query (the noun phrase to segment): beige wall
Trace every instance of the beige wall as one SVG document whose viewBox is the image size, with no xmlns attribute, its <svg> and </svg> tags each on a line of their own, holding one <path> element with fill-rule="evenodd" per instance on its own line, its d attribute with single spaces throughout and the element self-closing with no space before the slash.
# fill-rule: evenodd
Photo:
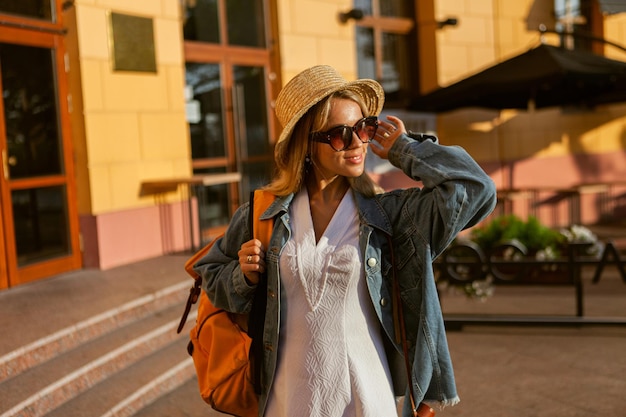
<svg viewBox="0 0 626 417">
<path fill-rule="evenodd" d="M 533 111 L 508 111 L 462 110 L 441 115 L 438 119 L 438 132 L 444 142 L 462 144 L 479 160 L 490 163 L 525 158 L 549 158 L 578 153 L 597 154 L 624 150 L 624 145 L 621 130 L 624 126 L 622 106 L 605 106 L 594 112 L 564 112 L 559 109 L 549 109 Z M 435 19 L 442 20 L 448 17 L 459 18 L 458 26 L 444 28 L 436 32 L 437 74 L 439 86 L 445 86 L 538 45 L 542 42 L 557 44 L 558 37 L 546 34 L 542 39 L 538 31 L 527 31 L 526 22 L 533 0 L 510 1 L 506 0 L 434 0 Z M 342 26 L 337 20 L 337 13 L 351 9 L 351 1 L 278 0 L 283 82 L 285 83 L 301 70 L 314 64 L 327 63 L 335 66 L 349 78 L 355 78 L 357 73 L 353 22 Z M 605 17 L 605 38 L 626 45 L 626 14 Z M 616 57 L 622 53 L 614 48 L 606 54 Z"/>
<path fill-rule="evenodd" d="M 84 266 L 105 269 L 183 249 L 189 247 L 191 238 L 187 207 L 178 192 L 159 196 L 158 204 L 155 196 L 140 196 L 142 181 L 186 177 L 191 174 L 190 140 L 185 114 L 183 41 L 179 0 L 76 0 L 64 15 L 68 29 L 67 43 L 70 66 L 68 76 L 72 98 L 72 133 L 74 146 L 80 227 Z M 112 56 L 110 12 L 150 18 L 153 25 L 157 73 L 115 71 Z"/>
<path fill-rule="evenodd" d="M 538 32 L 527 32 L 525 18 L 534 0 L 511 1 L 507 0 L 435 0 L 436 20 L 442 20 L 448 17 L 457 17 L 459 21 L 458 25 L 437 31 L 438 71 L 439 84 L 443 86 L 448 85 L 485 68 L 497 61 L 503 60 L 525 51 L 541 41 Z"/>
<path fill-rule="evenodd" d="M 564 188 L 586 183 L 603 182 L 620 182 L 626 173 L 626 104 L 599 106 L 592 110 L 552 108 L 531 111 L 463 109 L 437 115 L 437 131 L 443 144 L 461 144 L 489 171 L 499 188 L 542 187 L 559 187 Z M 494 64 L 524 52 L 538 45 L 541 40 L 537 32 L 527 30 L 525 22 L 532 0 L 511 1 L 505 0 L 435 0 L 437 19 L 454 16 L 459 18 L 459 26 L 438 31 L 437 40 L 439 85 L 443 86 L 453 83 Z M 622 45 L 626 45 L 626 14 L 605 17 L 605 39 Z M 597 195 L 585 196 L 591 203 L 582 220 L 589 222 L 597 221 L 599 217 Z M 626 53 L 616 48 L 606 46 L 606 55 L 615 59 L 626 60 Z M 571 221 L 566 214 L 543 219 L 544 221 L 565 224 Z M 546 43 L 557 44 L 559 39 L 553 35 L 543 37 Z M 520 201 L 516 207 L 526 206 L 528 202 Z"/>
<path fill-rule="evenodd" d="M 79 173 L 79 209 L 81 213 L 95 215 L 153 205 L 152 197 L 139 197 L 141 180 L 187 176 L 191 173 L 188 131 L 184 111 L 184 64 L 182 50 L 183 44 L 179 2 L 175 0 L 78 0 L 73 2 L 78 40 L 74 60 L 79 65 L 81 97 L 76 97 L 74 110 L 83 118 L 74 134 L 77 145 L 77 169 Z M 113 12 L 152 18 L 153 23 L 157 68 L 157 73 L 113 71 L 109 12 Z"/>
<path fill-rule="evenodd" d="M 606 16 L 604 22 L 604 37 L 622 46 L 626 46 L 626 13 L 621 13 L 616 15 Z M 605 46 L 605 55 L 610 58 L 626 61 L 626 51 L 610 46 Z"/>
<path fill-rule="evenodd" d="M 277 0 L 278 12 L 282 78 L 283 85 L 301 71 L 313 65 L 324 64 L 332 65 L 348 79 L 355 79 L 357 75 L 357 63 L 353 21 L 341 25 L 338 19 L 338 13 L 352 9 L 352 1 L 348 0 Z"/>
<path fill-rule="evenodd" d="M 557 108 L 528 111 L 514 111 L 460 110 L 440 115 L 438 122 L 438 131 L 443 141 L 463 144 L 478 160 L 486 161 L 563 156 L 572 153 L 602 153 L 620 151 L 625 149 L 622 131 L 625 127 L 624 107 L 618 106 L 601 106 L 594 111 L 563 111 Z M 525 18 L 533 0 L 523 0 L 516 2 L 501 0 L 475 2 L 470 0 L 439 0 L 435 2 L 439 19 L 449 15 L 459 17 L 459 27 L 445 29 L 438 32 L 437 42 L 440 84 L 445 85 L 459 80 L 503 60 L 524 52 L 540 43 L 539 33 L 526 30 Z M 626 15 L 607 16 L 605 26 L 605 38 L 617 43 L 626 44 Z M 615 48 L 607 47 L 607 55 L 622 59 L 626 56 Z M 556 38 L 548 36 L 544 39 L 548 43 L 556 43 Z"/>
</svg>

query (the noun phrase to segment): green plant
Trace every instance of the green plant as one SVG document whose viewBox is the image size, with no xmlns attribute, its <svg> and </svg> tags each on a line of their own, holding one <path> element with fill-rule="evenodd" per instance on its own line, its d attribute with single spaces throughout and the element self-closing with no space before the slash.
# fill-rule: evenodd
<svg viewBox="0 0 626 417">
<path fill-rule="evenodd" d="M 565 237 L 559 232 L 541 224 L 536 217 L 531 216 L 525 221 L 515 215 L 505 215 L 496 218 L 483 226 L 472 229 L 470 236 L 471 240 L 475 242 L 486 252 L 490 251 L 500 244 L 514 240 L 520 242 L 527 248 L 529 253 L 536 253 L 543 250 L 548 250 L 559 253 L 562 246 L 566 241 Z"/>
</svg>

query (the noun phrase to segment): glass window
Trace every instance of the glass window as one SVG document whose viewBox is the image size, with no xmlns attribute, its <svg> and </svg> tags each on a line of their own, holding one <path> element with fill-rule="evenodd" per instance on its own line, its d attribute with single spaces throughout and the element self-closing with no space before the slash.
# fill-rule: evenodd
<svg viewBox="0 0 626 417">
<path fill-rule="evenodd" d="M 233 68 L 235 80 L 233 91 L 234 99 L 233 99 L 235 115 L 239 122 L 236 127 L 236 132 L 239 137 L 240 148 L 247 157 L 267 154 L 269 150 L 269 144 L 268 140 L 269 134 L 267 111 L 267 106 L 264 76 L 264 72 L 262 67 L 237 66 Z"/>
<path fill-rule="evenodd" d="M 67 233 L 58 233 L 62 230 L 68 230 L 68 217 L 66 209 L 66 198 L 64 185 L 53 187 L 37 188 L 22 190 L 16 190 L 11 193 L 15 232 L 15 241 L 19 266 L 22 266 L 68 254 L 70 250 L 69 237 Z"/>
<path fill-rule="evenodd" d="M 406 36 L 390 33 L 382 33 L 383 66 L 382 77 L 380 81 L 386 93 L 391 95 L 400 94 L 403 87 L 408 86 L 407 71 L 408 66 L 407 57 L 407 47 Z"/>
<path fill-rule="evenodd" d="M 206 186 L 201 185 L 194 187 L 194 193 L 197 199 L 199 210 L 199 227 L 202 233 L 201 240 L 201 246 L 210 241 L 212 237 L 209 229 L 229 223 L 229 208 L 231 200 L 229 190 L 229 186 L 225 184 L 220 185 Z M 194 174 L 201 175 L 205 174 L 208 175 L 226 172 L 224 168 L 213 168 L 211 169 L 198 169 L 194 170 Z"/>
<path fill-rule="evenodd" d="M 228 43 L 232 45 L 254 47 L 265 47 L 263 0 L 227 0 L 226 5 L 228 36 Z"/>
<path fill-rule="evenodd" d="M 22 0 L 0 0 L 0 13 L 4 13 L 51 21 L 53 20 L 53 15 L 54 1 L 50 0 L 32 0 L 28 1 Z"/>
<path fill-rule="evenodd" d="M 184 0 L 184 22 L 183 31 L 185 40 L 197 41 L 217 44 L 224 43 L 231 45 L 249 47 L 265 47 L 266 43 L 265 25 L 264 21 L 265 17 L 263 0 Z M 225 28 L 227 39 L 222 39 L 220 20 L 220 12 L 223 8 L 226 17 Z"/>
<path fill-rule="evenodd" d="M 199 41 L 211 43 L 220 43 L 220 30 L 218 14 L 218 0 L 184 0 L 184 15 L 183 32 L 185 40 Z"/>
<path fill-rule="evenodd" d="M 362 10 L 365 15 L 392 17 L 404 17 L 411 18 L 412 9 L 410 1 L 402 0 L 354 0 L 354 8 Z M 374 11 L 378 9 L 378 13 Z"/>
<path fill-rule="evenodd" d="M 411 2 L 396 0 L 356 0 L 355 7 L 363 10 L 368 19 L 356 21 L 356 33 L 358 72 L 360 78 L 372 78 L 380 82 L 385 91 L 388 105 L 402 107 L 416 88 L 410 84 L 414 81 L 409 76 L 409 57 L 416 55 L 410 52 L 416 42 L 411 37 L 414 33 L 415 23 L 412 17 L 413 10 Z"/>
<path fill-rule="evenodd" d="M 380 15 L 388 17 L 411 17 L 412 8 L 410 6 L 410 2 L 405 0 L 388 0 L 386 1 L 380 1 Z"/>
<path fill-rule="evenodd" d="M 189 95 L 187 103 L 187 117 L 190 131 L 192 159 L 200 159 L 222 157 L 226 156 L 224 125 L 224 113 L 222 95 L 222 88 L 220 68 L 219 64 L 197 63 L 186 63 L 186 85 Z"/>
<path fill-rule="evenodd" d="M 249 198 L 250 192 L 263 186 L 269 183 L 271 179 L 271 165 L 266 162 L 260 162 L 256 163 L 249 163 L 244 166 L 243 170 L 242 185 L 241 183 L 242 191 L 242 196 L 244 201 Z"/>
<path fill-rule="evenodd" d="M 357 55 L 358 59 L 358 69 L 359 77 L 362 78 L 376 79 L 376 59 L 374 49 L 374 32 L 372 28 L 356 26 Z"/>
<path fill-rule="evenodd" d="M 592 50 L 592 43 L 591 36 L 593 35 L 592 20 L 593 7 L 597 5 L 590 0 L 554 0 L 554 14 L 556 21 L 556 30 L 565 34 L 563 40 L 565 47 L 572 49 L 577 49 Z"/>
<path fill-rule="evenodd" d="M 12 179 L 39 176 L 62 174 L 61 147 L 55 85 L 55 74 L 53 66 L 53 53 L 50 49 L 10 44 L 0 44 L 0 64 L 1 68 L 6 136 L 8 151 L 7 160 L 9 168 L 9 174 Z"/>
</svg>

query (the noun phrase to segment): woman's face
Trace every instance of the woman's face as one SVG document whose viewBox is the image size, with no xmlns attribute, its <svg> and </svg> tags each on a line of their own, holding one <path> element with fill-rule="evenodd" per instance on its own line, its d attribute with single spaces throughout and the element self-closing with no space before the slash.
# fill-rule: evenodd
<svg viewBox="0 0 626 417">
<path fill-rule="evenodd" d="M 352 136 L 352 141 L 348 147 L 342 151 L 335 151 L 329 144 L 317 142 L 311 142 L 313 153 L 314 162 L 316 166 L 321 172 L 322 177 L 328 179 L 338 175 L 346 177 L 359 177 L 364 171 L 365 157 L 367 152 L 368 144 L 361 141 L 353 131 Z M 364 117 L 360 107 L 356 102 L 348 99 L 334 99 L 331 104 L 331 108 L 328 121 L 321 131 L 327 131 L 337 126 L 345 125 L 351 127 Z"/>
</svg>

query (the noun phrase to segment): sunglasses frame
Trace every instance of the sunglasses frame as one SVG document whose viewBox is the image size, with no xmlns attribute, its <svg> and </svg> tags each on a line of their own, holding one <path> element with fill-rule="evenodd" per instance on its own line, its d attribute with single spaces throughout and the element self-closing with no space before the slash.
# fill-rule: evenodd
<svg viewBox="0 0 626 417">
<path fill-rule="evenodd" d="M 342 125 L 336 126 L 324 132 L 312 132 L 309 136 L 312 141 L 328 144 L 331 148 L 337 152 L 343 151 L 349 148 L 353 140 L 352 136 L 357 132 L 357 136 L 362 143 L 369 143 L 373 140 L 379 125 L 377 116 L 368 116 L 363 118 L 356 122 L 354 126 Z M 350 129 L 350 140 L 348 141 L 344 140 L 343 131 L 342 134 L 342 139 L 344 145 L 342 149 L 337 149 L 332 146 L 331 133 L 338 129 Z M 365 141 L 358 135 L 357 131 L 363 123 L 373 120 L 375 128 L 372 137 Z"/>
</svg>

